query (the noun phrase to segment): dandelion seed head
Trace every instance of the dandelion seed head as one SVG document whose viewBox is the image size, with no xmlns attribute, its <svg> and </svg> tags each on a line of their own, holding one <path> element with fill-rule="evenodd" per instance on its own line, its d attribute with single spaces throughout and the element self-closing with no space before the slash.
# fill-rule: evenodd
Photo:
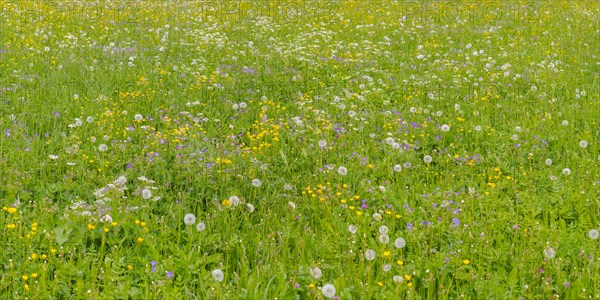
<svg viewBox="0 0 600 300">
<path fill-rule="evenodd" d="M 319 140 L 318 143 L 319 147 L 323 148 L 327 146 L 327 141 L 325 140 Z"/>
<path fill-rule="evenodd" d="M 395 247 L 400 249 L 405 247 L 406 246 L 406 242 L 405 239 L 404 239 L 400 237 L 401 238 L 397 238 L 394 243 Z"/>
<path fill-rule="evenodd" d="M 370 261 L 375 259 L 376 256 L 376 252 L 375 251 L 371 249 L 367 249 L 365 252 L 364 257 L 368 260 Z"/>
<path fill-rule="evenodd" d="M 191 214 L 186 214 L 184 217 L 184 223 L 187 225 L 192 225 L 196 222 L 196 218 L 195 215 L 190 213 Z"/>
<path fill-rule="evenodd" d="M 322 272 L 320 268 L 316 267 L 312 267 L 310 270 L 310 273 L 313 278 L 318 279 L 322 277 Z"/>
<path fill-rule="evenodd" d="M 224 280 L 224 276 L 223 272 L 219 269 L 214 269 L 211 274 L 214 279 L 219 282 L 222 282 Z"/>
<path fill-rule="evenodd" d="M 379 241 L 383 244 L 387 244 L 390 240 L 389 236 L 386 234 L 381 234 L 379 237 Z"/>
<path fill-rule="evenodd" d="M 394 173 L 395 172 L 401 172 L 402 170 L 402 166 L 399 164 L 397 164 L 393 166 Z"/>
<path fill-rule="evenodd" d="M 237 196 L 231 196 L 229 199 L 229 200 L 231 204 L 231 205 L 236 206 L 240 204 L 240 198 Z"/>
<path fill-rule="evenodd" d="M 146 188 L 142 190 L 142 198 L 144 199 L 148 199 L 152 197 L 152 191 Z"/>
<path fill-rule="evenodd" d="M 331 284 L 326 284 L 321 288 L 321 292 L 322 292 L 324 297 L 328 298 L 332 298 L 335 296 L 336 292 L 336 291 L 335 287 Z"/>
<path fill-rule="evenodd" d="M 358 230 L 358 227 L 355 225 L 349 225 L 348 230 L 351 234 L 356 234 Z"/>
</svg>

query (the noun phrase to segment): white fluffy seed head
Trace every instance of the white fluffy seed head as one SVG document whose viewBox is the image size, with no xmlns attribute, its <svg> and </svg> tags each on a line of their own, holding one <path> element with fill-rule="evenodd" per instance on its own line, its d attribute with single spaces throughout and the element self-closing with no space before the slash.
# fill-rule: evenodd
<svg viewBox="0 0 600 300">
<path fill-rule="evenodd" d="M 199 222 L 198 224 L 197 222 L 196 229 L 199 233 L 200 232 L 204 231 L 206 228 L 206 227 L 205 223 L 201 222 Z"/>
<path fill-rule="evenodd" d="M 211 272 L 212 276 L 216 281 L 221 282 L 224 280 L 224 276 L 223 272 L 219 269 L 216 269 Z"/>
<path fill-rule="evenodd" d="M 405 239 L 404 239 L 400 237 L 401 238 L 397 238 L 394 243 L 395 247 L 400 249 L 405 247 L 406 246 L 406 242 Z"/>
<path fill-rule="evenodd" d="M 399 164 L 397 164 L 393 166 L 393 170 L 396 172 L 401 172 L 402 170 L 402 166 Z"/>
<path fill-rule="evenodd" d="M 187 225 L 192 225 L 196 222 L 196 218 L 195 215 L 191 214 L 186 214 L 184 217 L 184 223 Z"/>
<path fill-rule="evenodd" d="M 332 298 L 335 296 L 336 292 L 336 291 L 335 287 L 331 284 L 325 284 L 321 289 L 322 292 L 324 297 L 328 298 Z"/>
<path fill-rule="evenodd" d="M 423 160 L 424 160 L 425 163 L 431 163 L 432 161 L 432 157 L 430 155 L 426 155 Z"/>
<path fill-rule="evenodd" d="M 364 255 L 366 259 L 370 261 L 375 259 L 376 255 L 376 253 L 375 251 L 371 249 L 368 249 L 366 250 Z"/>
</svg>

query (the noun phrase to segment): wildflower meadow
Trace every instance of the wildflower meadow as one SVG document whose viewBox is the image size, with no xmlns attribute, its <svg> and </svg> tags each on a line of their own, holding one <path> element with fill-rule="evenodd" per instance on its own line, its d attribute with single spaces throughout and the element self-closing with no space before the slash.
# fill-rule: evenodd
<svg viewBox="0 0 600 300">
<path fill-rule="evenodd" d="M 153 0 L 0 0 L 0 299 L 600 299 L 600 1 L 574 1 L 229 0 L 215 1 Z"/>
</svg>

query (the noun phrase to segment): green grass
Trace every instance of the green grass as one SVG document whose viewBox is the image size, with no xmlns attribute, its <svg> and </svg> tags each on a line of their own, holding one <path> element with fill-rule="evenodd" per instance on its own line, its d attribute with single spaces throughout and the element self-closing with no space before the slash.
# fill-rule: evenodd
<svg viewBox="0 0 600 300">
<path fill-rule="evenodd" d="M 233 1 L 213 2 L 154 1 L 68 2 L 0 1 L 0 203 L 0 298 L 24 299 L 150 299 L 321 299 L 331 295 L 322 286 L 333 284 L 338 299 L 599 299 L 600 241 L 593 235 L 600 227 L 600 151 L 599 4 L 594 1 L 522 1 L 458 2 L 341 1 Z M 190 226 L 183 222 L 187 213 L 197 218 Z"/>
</svg>

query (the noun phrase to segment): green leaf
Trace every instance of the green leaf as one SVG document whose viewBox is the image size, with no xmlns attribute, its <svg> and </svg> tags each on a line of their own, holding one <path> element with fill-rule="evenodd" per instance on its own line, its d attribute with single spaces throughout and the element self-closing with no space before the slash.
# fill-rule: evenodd
<svg viewBox="0 0 600 300">
<path fill-rule="evenodd" d="M 61 246 L 67 241 L 72 230 L 71 228 L 66 229 L 59 227 L 58 227 L 54 229 L 55 235 L 56 236 L 55 239 L 59 246 Z"/>
</svg>

